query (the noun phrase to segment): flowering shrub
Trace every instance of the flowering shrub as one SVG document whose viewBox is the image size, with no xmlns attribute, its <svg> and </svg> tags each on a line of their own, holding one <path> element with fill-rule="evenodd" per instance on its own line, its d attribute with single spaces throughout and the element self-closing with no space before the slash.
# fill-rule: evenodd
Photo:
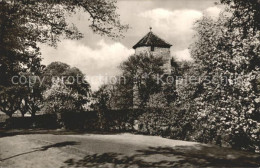
<svg viewBox="0 0 260 168">
<path fill-rule="evenodd" d="M 187 110 L 189 114 L 189 118 L 193 117 L 197 119 L 193 121 L 193 138 L 198 141 L 207 142 L 213 142 L 220 145 L 229 146 L 236 148 L 253 150 L 260 153 L 260 106 L 259 101 L 260 93 L 259 89 L 260 59 L 259 35 L 260 31 L 254 32 L 248 29 L 248 36 L 243 38 L 241 27 L 230 29 L 226 26 L 229 20 L 229 18 L 223 14 L 217 22 L 205 17 L 196 23 L 197 36 L 197 40 L 192 46 L 192 55 L 195 61 L 193 70 L 188 75 L 195 75 L 202 77 L 201 81 L 194 83 L 189 83 L 189 86 L 181 86 L 179 89 L 180 103 L 185 103 L 183 109 Z M 212 81 L 215 79 L 223 79 L 223 81 Z"/>
</svg>

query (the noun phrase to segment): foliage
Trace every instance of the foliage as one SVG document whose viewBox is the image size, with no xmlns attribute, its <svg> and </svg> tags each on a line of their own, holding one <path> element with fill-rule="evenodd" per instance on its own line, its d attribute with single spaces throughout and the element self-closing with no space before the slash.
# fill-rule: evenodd
<svg viewBox="0 0 260 168">
<path fill-rule="evenodd" d="M 49 65 L 45 70 L 44 74 L 46 77 L 46 83 L 45 87 L 47 88 L 44 94 L 47 113 L 53 113 L 58 115 L 58 119 L 62 119 L 61 118 L 62 113 L 69 112 L 80 112 L 84 110 L 84 106 L 88 101 L 89 96 L 90 92 L 90 86 L 86 80 L 83 74 L 80 70 L 76 68 L 72 68 L 68 65 L 63 63 L 58 62 L 54 62 Z"/>
<path fill-rule="evenodd" d="M 150 95 L 149 101 L 147 103 L 147 107 L 149 108 L 162 109 L 167 107 L 168 105 L 167 101 L 164 94 L 162 93 L 155 93 L 157 94 Z"/>
<path fill-rule="evenodd" d="M 77 98 L 75 94 L 72 94 L 72 90 L 67 87 L 66 86 L 62 81 L 56 81 L 52 86 L 52 87 L 45 92 L 45 102 L 48 107 L 48 113 L 53 113 L 55 114 L 67 111 L 73 111 L 76 107 L 74 103 L 75 102 L 77 101 Z"/>
<path fill-rule="evenodd" d="M 5 128 L 10 129 L 30 129 L 34 128 L 47 129 L 56 129 L 58 125 L 57 123 L 56 116 L 57 115 L 53 115 L 47 114 L 45 115 L 38 115 L 32 118 L 33 117 L 15 117 L 15 116 L 6 120 L 5 124 Z"/>
<path fill-rule="evenodd" d="M 112 95 L 113 93 L 113 91 L 111 91 L 111 87 L 108 85 L 102 85 L 99 89 L 98 91 L 97 91 L 92 95 L 95 100 L 96 100 L 92 105 L 95 110 L 104 110 L 111 109 L 111 103 L 110 105 Z"/>
<path fill-rule="evenodd" d="M 27 112 L 31 113 L 32 116 L 35 116 L 36 112 L 40 110 L 40 106 L 42 103 L 42 96 L 43 88 L 42 88 L 39 80 L 42 70 L 43 66 L 37 67 L 40 64 L 36 64 L 29 61 L 27 64 L 28 68 L 25 72 L 21 72 L 17 75 L 13 76 L 15 77 L 12 84 L 5 85 L 0 88 L 2 97 L 1 95 L 2 102 L 1 100 L 0 106 L 4 108 L 5 109 L 7 108 L 7 104 L 11 105 L 14 106 L 9 108 L 13 109 L 12 112 L 13 113 L 18 110 L 21 112 L 22 116 L 24 116 Z M 9 113 L 10 118 L 11 116 L 11 112 L 6 112 Z M 35 57 L 30 60 L 35 60 Z M 18 81 L 22 79 L 25 81 Z"/>
<path fill-rule="evenodd" d="M 56 80 L 59 80 L 64 83 L 64 85 L 70 89 L 72 89 L 73 92 L 77 92 L 81 95 L 85 95 L 86 96 L 89 94 L 90 90 L 90 86 L 88 82 L 86 81 L 85 76 L 79 69 L 75 67 L 71 67 L 68 65 L 64 63 L 60 62 L 53 62 L 47 66 L 43 73 L 44 83 L 44 87 L 48 89 L 49 88 L 52 86 L 53 82 L 55 83 Z M 80 98 L 83 99 L 83 97 Z"/>
<path fill-rule="evenodd" d="M 112 109 L 114 97 L 116 92 L 113 88 L 114 85 L 111 85 L 107 84 L 101 86 L 98 91 L 97 91 L 92 95 L 95 101 L 91 103 L 93 104 L 91 105 L 94 110 L 97 110 L 98 120 L 98 122 L 100 129 L 105 129 L 104 124 L 105 126 L 105 113 Z"/>
<path fill-rule="evenodd" d="M 122 25 L 119 20 L 119 16 L 116 12 L 116 8 L 115 1 L 99 0 L 87 0 L 89 1 L 82 0 L 78 1 L 70 0 L 61 0 L 57 1 L 49 0 L 42 1 L 28 0 L 2 0 L 0 3 L 0 76 L 1 80 L 0 82 L 2 98 L 0 102 L 2 108 L 7 109 L 10 116 L 13 111 L 17 109 L 16 106 L 7 108 L 10 104 L 18 104 L 20 103 L 6 102 L 14 99 L 7 97 L 13 97 L 16 93 L 11 80 L 14 76 L 20 76 L 24 73 L 29 73 L 33 76 L 43 68 L 41 65 L 40 48 L 36 45 L 39 43 L 45 43 L 55 47 L 61 37 L 72 39 L 78 39 L 84 37 L 73 24 L 69 24 L 67 18 L 72 14 L 81 10 L 90 14 L 90 27 L 94 32 L 102 35 L 106 35 L 113 38 L 122 37 L 123 31 L 128 29 L 128 25 Z M 24 96 L 19 107 L 23 115 L 29 110 L 33 116 L 38 109 L 38 105 L 41 89 L 34 87 L 33 89 L 26 86 L 21 88 Z M 82 87 L 77 88 L 75 84 L 72 89 L 83 93 Z M 70 73 L 77 73 L 78 69 L 74 69 L 75 72 Z M 14 89 L 14 94 L 9 92 Z M 37 96 L 37 100 L 32 100 Z M 83 97 L 77 98 L 83 100 Z"/>
<path fill-rule="evenodd" d="M 28 68 L 29 67 L 26 72 L 20 73 L 21 78 L 22 77 L 24 77 L 28 80 L 22 85 L 23 84 L 19 84 L 17 85 L 21 85 L 21 94 L 22 102 L 21 102 L 19 110 L 22 114 L 23 117 L 28 111 L 30 113 L 32 117 L 35 117 L 36 113 L 41 110 L 41 109 L 43 105 L 43 92 L 45 88 L 44 87 L 42 83 L 42 79 L 43 71 L 45 67 L 40 65 L 41 64 L 35 64 L 35 62 L 31 62 L 29 63 L 28 64 Z"/>
<path fill-rule="evenodd" d="M 164 136 L 176 139 L 199 141 L 206 143 L 214 143 L 223 146 L 230 146 L 234 148 L 244 149 L 259 152 L 260 144 L 260 120 L 259 116 L 260 108 L 260 85 L 259 78 L 260 64 L 259 31 L 255 19 L 245 24 L 247 21 L 246 17 L 236 17 L 236 10 L 245 9 L 249 7 L 241 5 L 241 8 L 228 8 L 216 21 L 210 18 L 204 17 L 195 24 L 196 33 L 196 40 L 191 47 L 191 52 L 194 62 L 188 63 L 180 63 L 177 74 L 181 74 L 184 78 L 178 80 L 177 91 L 178 97 L 176 101 L 172 101 L 169 110 L 159 111 L 155 112 L 151 109 L 146 109 L 146 112 L 138 118 L 139 132 Z M 150 97 L 154 99 L 149 104 L 154 106 L 162 104 L 162 95 L 155 94 Z M 248 10 L 243 14 L 256 15 L 258 11 L 252 11 Z M 169 126 L 163 131 L 158 131 L 166 125 Z M 172 120 L 164 120 L 168 118 Z M 244 2 L 249 3 L 249 1 Z"/>
<path fill-rule="evenodd" d="M 31 0 L 4 0 L 0 2 L 0 50 L 1 56 L 0 77 L 9 80 L 12 78 L 5 78 L 6 73 L 10 76 L 17 75 L 17 72 L 21 72 L 29 62 L 29 59 L 33 58 L 39 55 L 39 49 L 36 42 L 45 43 L 55 47 L 61 36 L 71 39 L 78 39 L 82 37 L 82 35 L 74 25 L 70 25 L 67 21 L 67 15 L 77 12 L 78 8 L 90 14 L 91 25 L 90 26 L 94 32 L 113 37 L 122 36 L 122 31 L 128 28 L 128 26 L 123 25 L 118 21 L 119 17 L 116 11 L 115 1 L 98 0 L 90 1 L 79 0 L 81 1 L 65 0 L 54 1 L 52 0 L 39 1 Z M 39 64 L 40 58 L 34 60 L 34 64 Z"/>
<path fill-rule="evenodd" d="M 132 95 L 132 88 L 130 88 L 127 84 L 123 82 L 123 78 L 122 81 L 114 84 L 105 84 L 100 87 L 98 91 L 97 91 L 92 95 L 96 101 L 93 104 L 95 110 L 102 109 L 108 109 L 112 110 L 119 109 L 128 109 L 132 107 L 132 100 L 133 102 Z M 120 77 L 117 77 L 118 81 L 120 80 Z"/>
<path fill-rule="evenodd" d="M 237 28 L 241 29 L 242 36 L 240 37 L 245 38 L 246 38 L 248 33 L 252 33 L 255 35 L 257 34 L 260 29 L 260 1 L 258 0 L 220 0 L 221 3 L 226 4 L 230 7 L 232 14 L 232 16 L 228 25 L 228 29 Z"/>
<path fill-rule="evenodd" d="M 6 114 L 10 117 L 19 109 L 21 101 L 20 92 L 21 94 L 21 89 L 19 87 L 13 86 L 15 87 L 11 87 L 5 88 L 0 90 L 0 101 L 1 105 L 0 106 L 0 110 Z"/>
<path fill-rule="evenodd" d="M 39 82 L 40 81 L 36 82 L 37 80 L 35 76 L 30 76 L 30 81 L 35 80 L 35 84 L 32 86 L 29 85 L 31 84 L 28 84 L 22 88 L 21 96 L 22 100 L 19 110 L 22 114 L 23 117 L 28 111 L 30 113 L 33 118 L 39 110 L 40 111 L 43 105 L 43 93 L 44 89 Z"/>
<path fill-rule="evenodd" d="M 200 77 L 200 80 L 190 83 L 184 87 L 179 87 L 180 99 L 180 104 L 186 102 L 184 108 L 188 117 L 186 120 L 193 123 L 194 137 L 196 140 L 204 142 L 213 142 L 222 145 L 228 145 L 237 148 L 247 149 L 259 151 L 260 126 L 259 113 L 260 112 L 258 99 L 260 95 L 257 86 L 259 85 L 258 81 L 260 72 L 259 61 L 259 33 L 255 34 L 253 30 L 249 30 L 246 39 L 243 35 L 243 29 L 233 27 L 231 30 L 228 26 L 230 19 L 224 12 L 217 22 L 205 17 L 196 23 L 197 36 L 197 40 L 192 46 L 192 55 L 195 61 L 194 64 L 195 66 L 189 74 L 189 77 L 194 76 Z M 196 121 L 191 119 L 196 117 Z"/>
<path fill-rule="evenodd" d="M 164 73 L 162 66 L 163 66 L 165 62 L 162 58 L 163 57 L 156 57 L 149 53 L 142 53 L 139 55 L 134 55 L 129 57 L 127 61 L 123 62 L 120 67 L 123 72 L 124 73 L 122 73 L 126 80 L 126 83 L 129 89 L 133 89 L 134 84 L 135 85 L 137 86 L 140 99 L 140 106 L 145 106 L 145 105 L 149 99 L 150 95 L 157 93 L 161 91 L 162 91 L 162 82 L 158 82 L 157 80 L 158 76 L 161 77 Z"/>
</svg>

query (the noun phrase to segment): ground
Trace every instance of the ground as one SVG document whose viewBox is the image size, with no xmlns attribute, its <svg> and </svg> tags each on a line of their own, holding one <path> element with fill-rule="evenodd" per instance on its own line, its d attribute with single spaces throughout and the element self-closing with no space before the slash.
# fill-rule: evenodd
<svg viewBox="0 0 260 168">
<path fill-rule="evenodd" d="M 0 137 L 0 167 L 42 168 L 49 167 L 105 167 L 194 167 L 211 166 L 220 167 L 226 166 L 243 167 L 260 167 L 260 155 L 248 152 L 232 150 L 227 148 L 222 148 L 198 143 L 166 139 L 160 137 L 129 134 L 99 135 L 100 134 L 57 135 L 50 133 L 48 134 L 28 134 L 24 135 L 8 134 Z"/>
</svg>

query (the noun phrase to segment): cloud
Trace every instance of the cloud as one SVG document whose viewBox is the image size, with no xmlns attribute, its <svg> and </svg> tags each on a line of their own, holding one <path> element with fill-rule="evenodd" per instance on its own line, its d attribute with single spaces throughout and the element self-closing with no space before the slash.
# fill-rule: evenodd
<svg viewBox="0 0 260 168">
<path fill-rule="evenodd" d="M 166 32 L 169 33 L 169 30 L 185 32 L 190 30 L 192 27 L 194 22 L 200 18 L 202 17 L 202 12 L 195 10 L 190 10 L 186 9 L 182 10 L 176 10 L 172 11 L 161 8 L 157 8 L 152 10 L 141 13 L 140 16 L 151 19 L 156 27 L 165 29 L 165 27 L 168 31 Z"/>
<path fill-rule="evenodd" d="M 222 9 L 216 6 L 212 7 L 210 7 L 205 10 L 205 14 L 211 17 L 216 18 L 218 17 Z"/>
<path fill-rule="evenodd" d="M 177 61 L 183 61 L 184 60 L 189 61 L 193 60 L 190 53 L 189 49 L 185 49 L 183 50 L 182 50 L 174 52 L 175 57 Z"/>
<path fill-rule="evenodd" d="M 160 30 L 160 32 L 164 32 L 165 35 L 170 36 L 173 38 L 178 38 L 185 39 L 182 41 L 186 41 L 189 40 L 192 36 L 193 32 L 192 28 L 195 21 L 201 18 L 203 14 L 200 11 L 187 9 L 179 10 L 174 10 L 172 11 L 161 8 L 151 10 L 140 13 L 140 17 L 141 16 L 145 18 L 150 19 L 151 24 L 156 30 Z M 185 37 L 189 37 L 188 39 Z"/>
<path fill-rule="evenodd" d="M 193 31 L 193 26 L 196 21 L 200 19 L 203 15 L 202 11 L 191 9 L 183 9 L 169 10 L 162 8 L 157 8 L 150 10 L 139 13 L 139 16 L 146 19 L 147 20 L 149 20 L 150 24 L 153 28 L 153 30 L 156 34 L 170 43 L 173 44 L 172 51 L 176 51 L 183 50 L 189 47 L 190 43 L 191 45 L 194 40 L 193 37 L 195 33 L 194 29 Z"/>
<path fill-rule="evenodd" d="M 87 76 L 89 76 L 91 81 L 89 81 L 93 90 L 96 90 L 103 82 L 99 80 L 101 76 L 107 76 L 116 75 L 119 73 L 118 68 L 119 65 L 131 55 L 134 54 L 134 50 L 126 48 L 125 46 L 118 42 L 115 42 L 111 44 L 107 44 L 104 40 L 100 40 L 97 44 L 97 48 L 93 49 L 77 41 L 67 40 L 63 40 L 59 45 L 57 49 L 52 48 L 45 46 L 41 46 L 43 58 L 43 64 L 48 64 L 52 62 L 57 61 L 63 62 L 76 67 L 83 71 Z"/>
</svg>

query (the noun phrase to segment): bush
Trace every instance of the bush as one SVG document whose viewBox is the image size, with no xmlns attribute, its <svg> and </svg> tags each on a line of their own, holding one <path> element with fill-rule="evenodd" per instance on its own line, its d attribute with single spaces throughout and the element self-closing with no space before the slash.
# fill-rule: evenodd
<svg viewBox="0 0 260 168">
<path fill-rule="evenodd" d="M 77 113 L 73 112 L 70 112 L 62 113 L 61 119 L 66 129 L 79 129 L 87 131 L 114 131 L 118 132 L 127 131 L 132 131 L 133 121 L 134 117 L 138 115 L 138 112 L 131 110 L 107 110 L 105 111 L 89 111 Z"/>
<path fill-rule="evenodd" d="M 57 120 L 55 115 L 51 115 L 47 114 L 48 115 L 37 115 L 33 118 L 31 117 L 16 117 L 10 118 L 6 120 L 6 124 L 5 124 L 7 129 L 18 129 L 39 128 L 50 129 L 54 129 L 58 127 L 58 125 L 56 121 Z"/>
</svg>

